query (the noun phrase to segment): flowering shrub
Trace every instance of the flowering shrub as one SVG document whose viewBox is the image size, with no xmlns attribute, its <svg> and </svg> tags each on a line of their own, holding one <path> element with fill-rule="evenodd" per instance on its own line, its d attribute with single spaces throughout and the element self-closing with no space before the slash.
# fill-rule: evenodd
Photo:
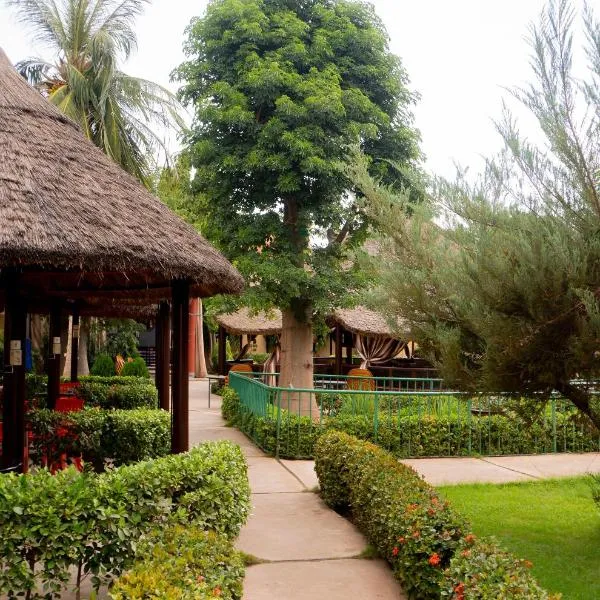
<svg viewBox="0 0 600 600">
<path fill-rule="evenodd" d="M 239 600 L 242 596 L 242 584 L 245 571 L 243 561 L 239 553 L 234 550 L 230 541 L 212 532 L 175 526 L 156 533 L 143 543 L 137 554 L 144 558 L 136 563 L 133 568 L 118 579 L 111 590 L 112 600 L 144 600 L 148 598 L 171 600 L 187 600 L 191 598 L 199 600 L 218 598 L 222 600 Z"/>
<path fill-rule="evenodd" d="M 372 444 L 340 432 L 329 432 L 319 438 L 315 446 L 315 468 L 319 479 L 322 497 L 327 504 L 338 511 L 350 511 L 353 521 L 390 564 L 408 596 L 426 600 L 439 599 L 442 590 L 452 586 L 453 581 L 448 583 L 446 571 L 452 569 L 463 574 L 456 562 L 456 555 L 470 550 L 475 541 L 463 519 L 411 468 L 398 462 L 393 456 Z M 504 575 L 522 577 L 521 571 L 511 571 L 506 553 L 496 558 L 503 561 Z M 500 594 L 493 596 L 472 596 L 468 598 L 519 598 L 544 599 L 547 595 L 513 596 Z M 531 594 L 540 588 L 529 575 L 522 581 L 531 583 Z M 492 567 L 494 558 L 491 554 L 489 562 L 484 561 L 474 569 Z M 466 581 L 459 576 L 454 587 Z M 469 554 L 462 557 L 468 565 Z M 450 596 L 458 600 L 460 596 Z"/>
<path fill-rule="evenodd" d="M 551 596 L 536 583 L 529 570 L 533 565 L 528 561 L 517 559 L 497 546 L 494 542 L 474 540 L 474 536 L 468 536 L 460 544 L 444 575 L 441 593 L 442 598 L 457 600 L 495 600 L 499 598 L 515 598 L 531 600 L 549 600 L 553 597 L 557 600 L 561 596 Z"/>
</svg>

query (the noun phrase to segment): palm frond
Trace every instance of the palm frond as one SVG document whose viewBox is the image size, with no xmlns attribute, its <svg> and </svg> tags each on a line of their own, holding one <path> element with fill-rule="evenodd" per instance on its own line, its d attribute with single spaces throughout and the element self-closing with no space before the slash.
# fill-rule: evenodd
<svg viewBox="0 0 600 600">
<path fill-rule="evenodd" d="M 63 17 L 55 1 L 56 0 L 5 0 L 6 4 L 16 10 L 18 20 L 32 31 L 34 40 L 51 46 L 58 49 L 63 48 L 67 39 L 67 34 L 65 30 Z"/>
</svg>

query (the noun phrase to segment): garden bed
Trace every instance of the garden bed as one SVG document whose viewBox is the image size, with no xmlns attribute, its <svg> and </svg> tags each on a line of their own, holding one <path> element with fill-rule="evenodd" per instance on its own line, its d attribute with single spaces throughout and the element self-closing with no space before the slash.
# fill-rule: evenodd
<svg viewBox="0 0 600 600">
<path fill-rule="evenodd" d="M 598 550 L 600 546 L 600 517 L 593 501 L 589 477 L 503 484 L 481 484 L 448 486 L 437 488 L 443 496 L 452 502 L 453 506 L 471 522 L 473 530 L 477 535 L 494 536 L 510 551 L 533 562 L 532 572 L 546 589 L 563 593 L 563 600 L 587 600 L 600 597 L 600 570 L 598 566 Z"/>
</svg>

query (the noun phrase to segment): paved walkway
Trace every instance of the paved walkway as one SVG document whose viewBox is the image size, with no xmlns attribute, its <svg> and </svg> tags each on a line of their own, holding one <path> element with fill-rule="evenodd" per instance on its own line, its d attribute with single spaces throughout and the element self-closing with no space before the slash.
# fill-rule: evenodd
<svg viewBox="0 0 600 600">
<path fill-rule="evenodd" d="M 328 508 L 314 492 L 317 482 L 312 461 L 279 461 L 267 456 L 255 446 L 238 430 L 226 427 L 220 415 L 220 397 L 211 397 L 211 409 L 207 408 L 207 381 L 190 381 L 190 443 L 195 444 L 206 440 L 229 439 L 239 444 L 247 457 L 252 495 L 252 513 L 237 542 L 237 548 L 265 562 L 248 567 L 244 587 L 244 600 L 312 600 L 323 597 L 329 600 L 398 600 L 406 598 L 384 560 L 361 559 L 360 555 L 367 545 L 365 538 L 346 520 Z"/>
</svg>

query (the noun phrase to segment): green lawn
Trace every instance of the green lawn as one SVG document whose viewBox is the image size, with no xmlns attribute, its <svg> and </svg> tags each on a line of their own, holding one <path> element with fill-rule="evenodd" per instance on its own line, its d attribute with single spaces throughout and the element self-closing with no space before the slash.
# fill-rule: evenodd
<svg viewBox="0 0 600 600">
<path fill-rule="evenodd" d="M 527 559 L 534 563 L 533 572 L 540 584 L 550 591 L 563 593 L 563 600 L 587 600 L 600 599 L 600 513 L 591 498 L 591 492 L 587 478 L 566 479 L 497 485 L 485 484 L 446 486 L 439 488 L 441 492 L 472 524 L 474 533 L 483 536 L 495 536 L 503 546 L 519 557 Z"/>
</svg>

